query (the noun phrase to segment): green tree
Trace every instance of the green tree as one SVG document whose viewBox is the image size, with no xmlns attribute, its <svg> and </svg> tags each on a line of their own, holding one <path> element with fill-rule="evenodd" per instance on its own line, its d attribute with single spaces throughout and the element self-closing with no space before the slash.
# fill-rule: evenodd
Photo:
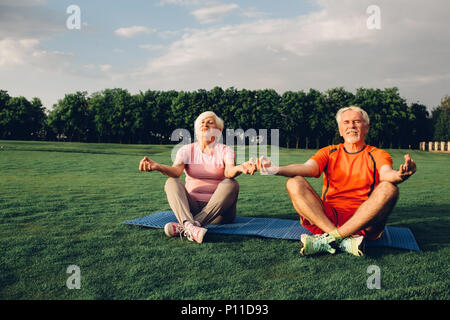
<svg viewBox="0 0 450 320">
<path fill-rule="evenodd" d="M 39 98 L 33 98 L 31 102 L 24 97 L 10 97 L 6 91 L 0 91 L 0 134 L 2 139 L 16 139 L 27 140 L 40 138 L 46 119 L 45 109 L 42 104 Z"/>
<path fill-rule="evenodd" d="M 58 101 L 54 108 L 49 114 L 48 121 L 49 126 L 56 136 L 66 136 L 69 141 L 88 141 L 89 134 L 93 127 L 91 116 L 88 106 L 87 92 L 77 92 L 72 94 L 66 94 L 64 98 Z"/>
<path fill-rule="evenodd" d="M 238 129 L 237 123 L 236 115 L 236 110 L 240 108 L 239 101 L 239 94 L 238 90 L 233 87 L 225 89 L 221 95 L 221 101 L 216 108 L 220 110 L 219 115 L 224 121 L 224 125 L 225 129 Z M 211 93 L 214 98 L 220 94 L 218 89 L 214 88 Z"/>
<path fill-rule="evenodd" d="M 367 143 L 380 147 L 399 147 L 405 144 L 405 139 L 401 132 L 408 129 L 408 107 L 405 100 L 399 94 L 397 87 L 382 90 L 378 89 L 371 89 L 361 88 L 357 89 L 355 96 L 355 104 L 361 107 L 369 114 L 370 120 L 370 129 L 367 138 Z"/>
<path fill-rule="evenodd" d="M 282 120 L 281 129 L 281 136 L 284 141 L 288 149 L 292 142 L 295 142 L 295 147 L 299 149 L 301 140 L 305 138 L 306 136 L 307 121 L 304 112 L 304 107 L 306 99 L 306 94 L 302 91 L 297 92 L 287 91 L 281 96 L 280 112 Z"/>
<path fill-rule="evenodd" d="M 343 87 L 340 87 L 327 90 L 325 94 L 325 99 L 329 112 L 325 121 L 326 141 L 325 143 L 326 145 L 339 143 L 341 140 L 335 116 L 338 110 L 353 105 L 355 97 L 353 93 L 346 91 Z"/>
<path fill-rule="evenodd" d="M 321 139 L 325 138 L 325 132 L 327 120 L 330 116 L 325 99 L 325 95 L 319 91 L 314 89 L 310 89 L 306 96 L 306 102 L 304 106 L 304 114 L 307 121 L 308 126 L 305 128 L 307 129 L 305 143 L 305 147 L 308 148 L 312 146 L 315 148 L 319 148 Z"/>
<path fill-rule="evenodd" d="M 434 132 L 433 137 L 435 141 L 450 141 L 450 96 L 446 95 L 441 101 L 441 104 L 432 112 L 433 116 Z"/>
<path fill-rule="evenodd" d="M 191 135 L 193 142 L 194 138 L 194 122 L 198 116 L 204 109 L 199 103 L 202 93 L 198 94 L 194 92 L 187 92 L 181 91 L 175 98 L 172 102 L 170 112 L 170 117 L 168 118 L 168 122 L 171 127 L 175 129 L 185 129 L 189 131 Z"/>
<path fill-rule="evenodd" d="M 408 116 L 409 124 L 408 128 L 404 134 L 407 138 L 408 146 L 415 149 L 419 149 L 419 143 L 423 141 L 428 141 L 432 135 L 430 121 L 429 117 L 429 113 L 426 108 L 426 106 L 418 103 L 412 103 L 408 108 Z"/>
<path fill-rule="evenodd" d="M 113 89 L 106 89 L 101 92 L 97 92 L 92 95 L 89 100 L 89 107 L 92 112 L 93 121 L 96 133 L 97 133 L 98 141 L 107 142 L 133 143 L 133 138 L 137 130 L 136 125 L 136 99 L 133 98 L 127 90 L 117 88 Z"/>
</svg>

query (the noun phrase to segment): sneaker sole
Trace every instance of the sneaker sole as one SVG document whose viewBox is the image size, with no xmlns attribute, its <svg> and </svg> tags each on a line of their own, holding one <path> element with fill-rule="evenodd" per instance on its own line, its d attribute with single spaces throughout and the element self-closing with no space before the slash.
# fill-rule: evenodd
<svg viewBox="0 0 450 320">
<path fill-rule="evenodd" d="M 177 235 L 177 233 L 173 234 L 171 232 L 172 225 L 168 223 L 164 226 L 164 232 L 166 236 L 171 237 L 175 237 L 181 234 L 178 233 Z"/>
</svg>

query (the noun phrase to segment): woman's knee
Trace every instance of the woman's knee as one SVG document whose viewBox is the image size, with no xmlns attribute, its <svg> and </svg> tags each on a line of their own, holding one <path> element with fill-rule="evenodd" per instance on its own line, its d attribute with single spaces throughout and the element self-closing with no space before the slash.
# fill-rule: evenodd
<svg viewBox="0 0 450 320">
<path fill-rule="evenodd" d="M 166 192 L 172 188 L 176 186 L 181 182 L 180 179 L 171 177 L 170 177 L 166 180 L 165 184 L 164 189 Z"/>
<path fill-rule="evenodd" d="M 234 210 L 228 210 L 228 211 L 217 217 L 212 221 L 208 224 L 228 224 L 233 223 L 236 217 L 236 211 Z"/>
<path fill-rule="evenodd" d="M 225 178 L 220 184 L 228 190 L 230 190 L 230 192 L 237 193 L 235 194 L 239 193 L 239 183 L 234 179 Z"/>
</svg>

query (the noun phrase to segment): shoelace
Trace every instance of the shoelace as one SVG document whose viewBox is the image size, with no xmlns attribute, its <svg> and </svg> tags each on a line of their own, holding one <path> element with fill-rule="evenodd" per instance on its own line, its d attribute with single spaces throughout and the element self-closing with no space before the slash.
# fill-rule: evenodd
<svg viewBox="0 0 450 320">
<path fill-rule="evenodd" d="M 185 231 L 183 225 L 180 224 L 176 226 L 176 232 L 179 233 L 180 239 L 183 240 L 183 235 L 184 237 Z"/>
<path fill-rule="evenodd" d="M 312 246 L 313 244 L 313 248 L 317 250 L 324 249 L 324 247 L 325 247 L 329 246 L 327 238 L 328 235 L 324 234 L 320 234 L 316 239 L 316 241 L 313 241 Z"/>
<path fill-rule="evenodd" d="M 198 235 L 198 232 L 201 230 L 197 227 L 200 227 L 200 225 L 196 220 L 192 225 L 185 229 L 183 228 L 184 235 L 186 236 L 189 241 L 193 241 L 195 240 L 193 234 L 191 233 L 196 232 Z"/>
<path fill-rule="evenodd" d="M 331 247 L 329 244 L 328 239 L 327 239 L 329 235 L 327 234 L 322 234 L 317 236 L 316 241 L 313 241 L 312 245 L 315 250 L 322 250 L 324 249 L 328 251 Z"/>
<path fill-rule="evenodd" d="M 364 239 L 359 237 L 351 238 L 349 237 L 342 240 L 339 245 L 340 249 L 347 252 L 361 256 L 363 255 L 363 253 L 359 248 L 359 246 L 363 240 Z"/>
<path fill-rule="evenodd" d="M 186 230 L 185 233 L 186 236 L 189 241 L 194 241 L 194 239 L 193 232 L 197 231 L 198 234 L 198 230 L 197 229 L 191 230 L 195 227 L 193 226 L 192 226 L 188 229 L 190 230 Z"/>
</svg>

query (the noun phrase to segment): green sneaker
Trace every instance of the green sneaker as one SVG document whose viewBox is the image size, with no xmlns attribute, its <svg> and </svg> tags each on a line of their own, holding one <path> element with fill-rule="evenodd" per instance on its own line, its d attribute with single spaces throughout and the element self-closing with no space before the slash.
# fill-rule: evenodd
<svg viewBox="0 0 450 320">
<path fill-rule="evenodd" d="M 339 242 L 338 246 L 341 251 L 349 253 L 360 257 L 364 256 L 364 237 L 362 236 L 350 236 L 343 239 Z"/>
<path fill-rule="evenodd" d="M 312 235 L 302 234 L 300 240 L 300 254 L 304 256 L 310 255 L 322 252 L 328 252 L 334 254 L 337 246 L 334 237 L 326 233 L 318 235 Z"/>
</svg>

